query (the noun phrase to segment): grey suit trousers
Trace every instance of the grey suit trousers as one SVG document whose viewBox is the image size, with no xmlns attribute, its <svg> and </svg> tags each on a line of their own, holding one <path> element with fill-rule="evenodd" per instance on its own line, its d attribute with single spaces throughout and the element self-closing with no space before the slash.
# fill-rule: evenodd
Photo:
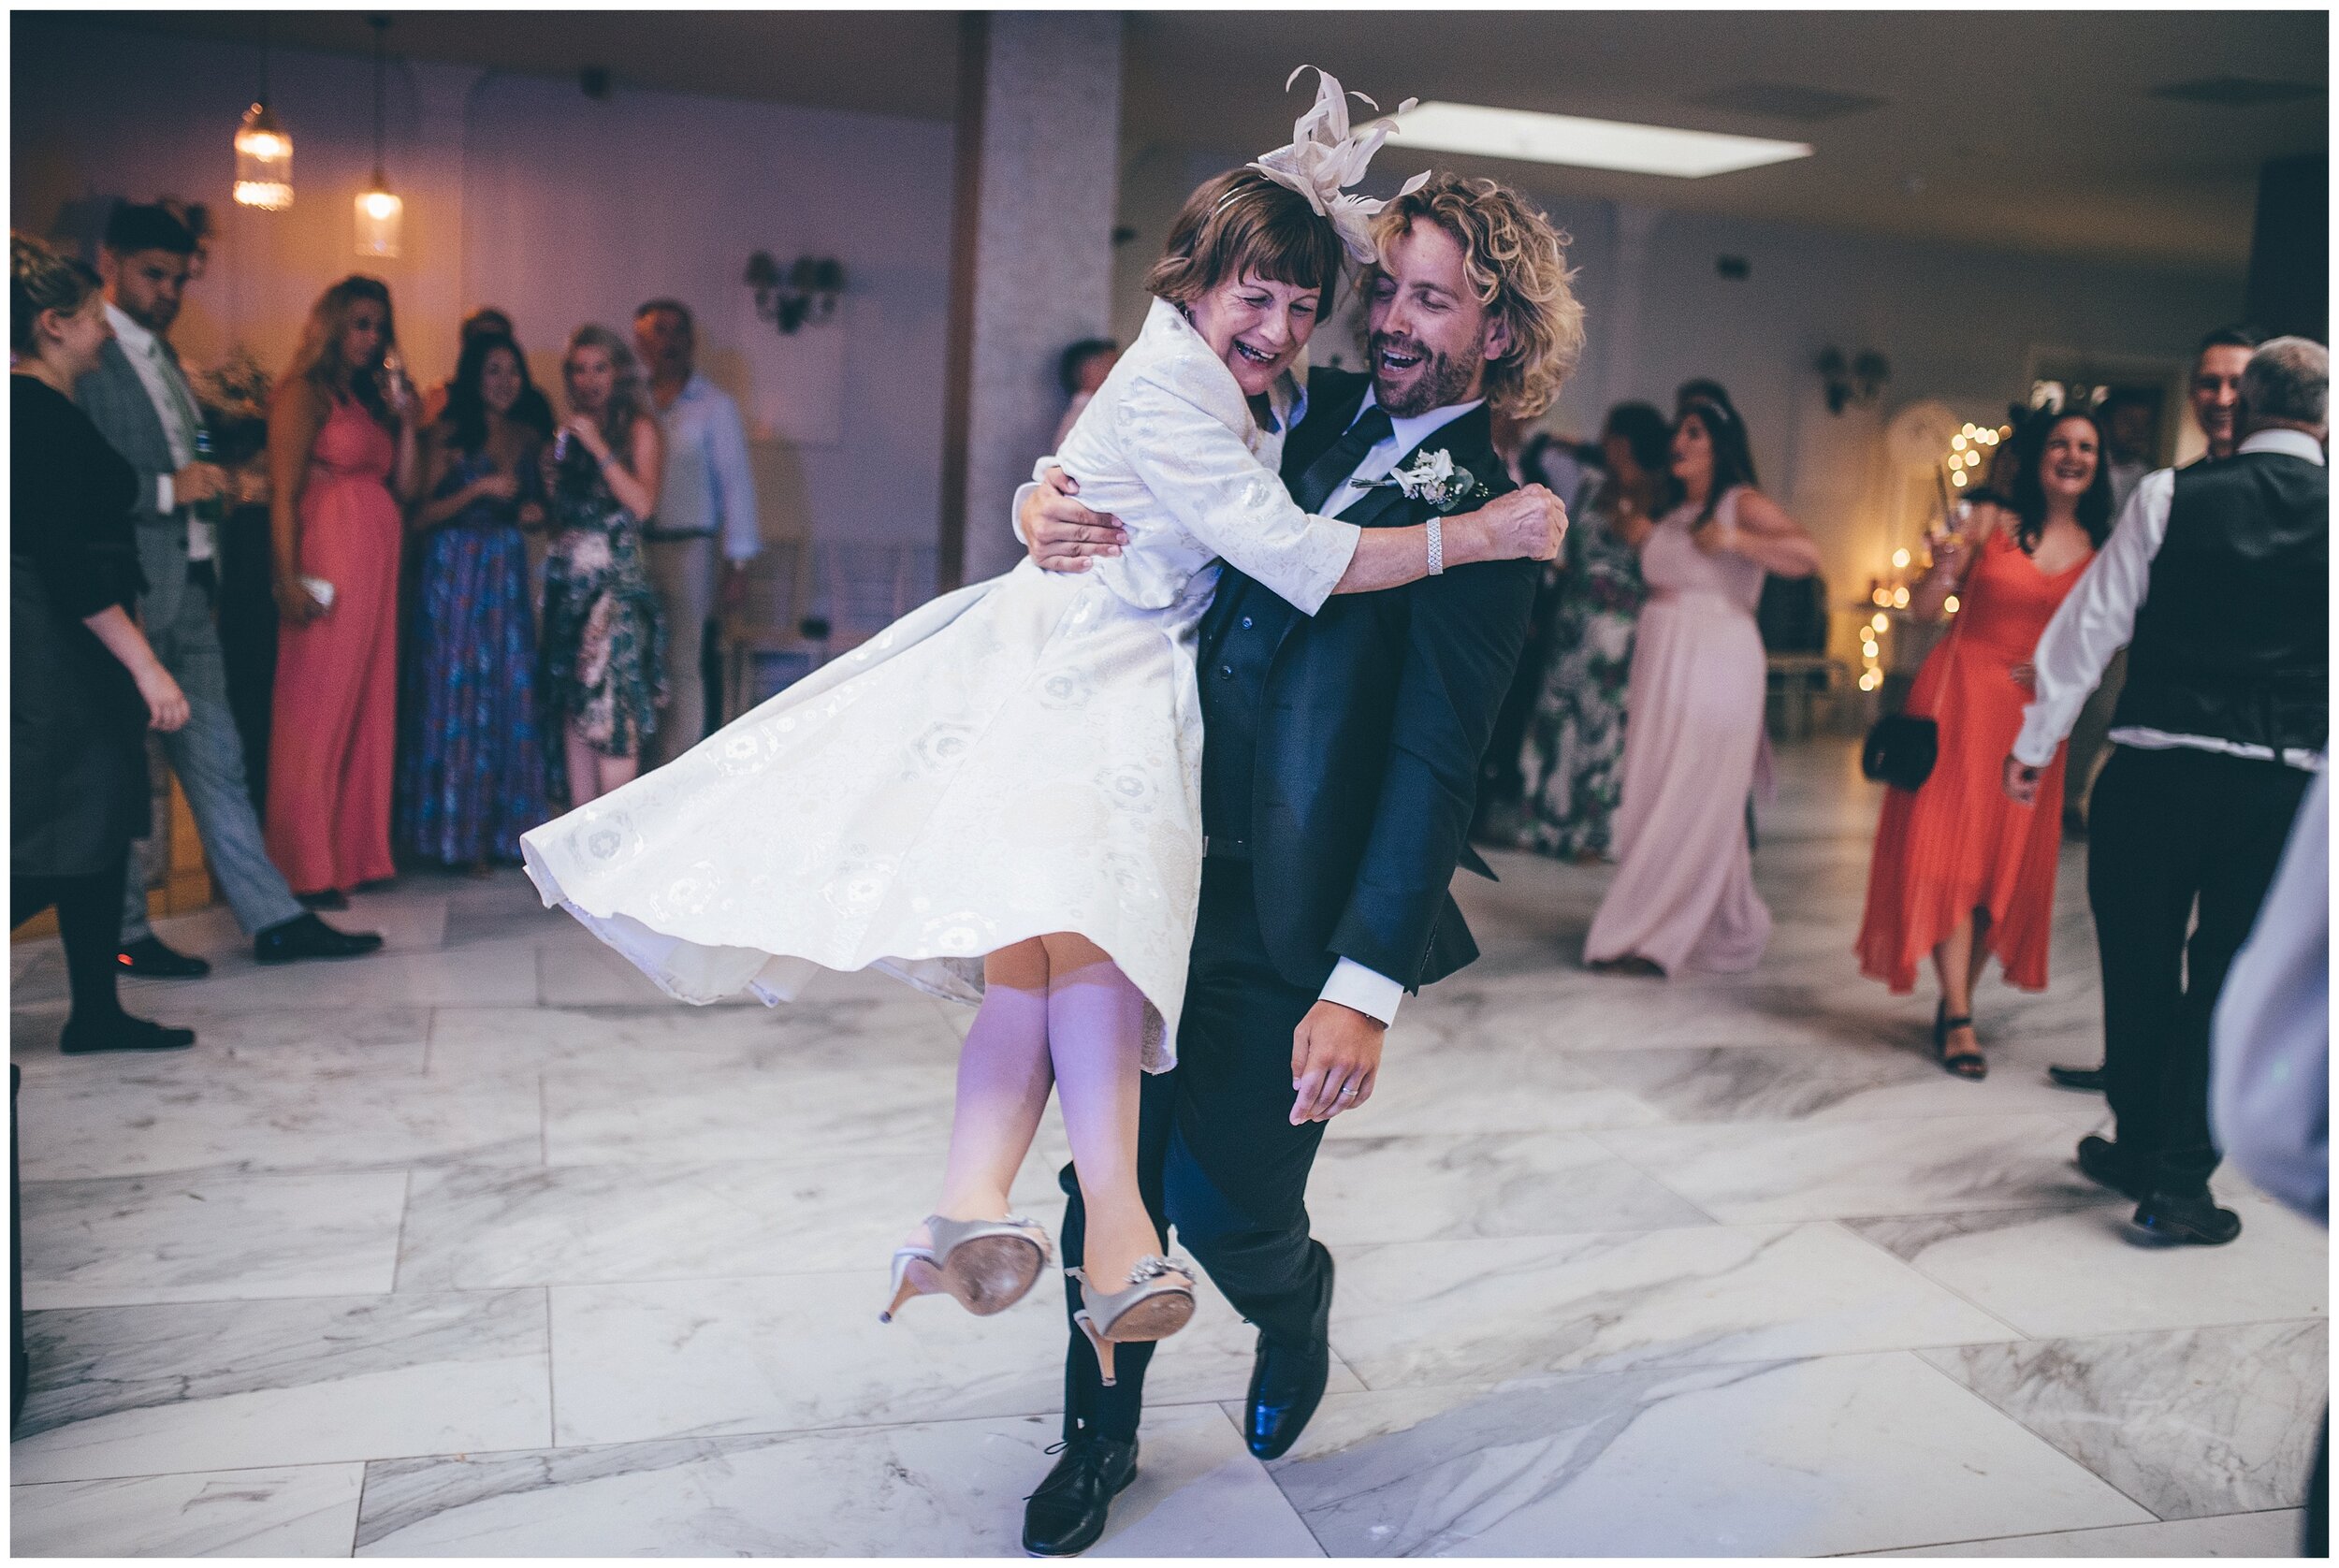
<svg viewBox="0 0 2339 1568">
<path fill-rule="evenodd" d="M 252 935 L 298 917 L 303 911 L 284 878 L 266 855 L 262 828 L 248 786 L 240 740 L 227 699 L 225 661 L 208 592 L 186 580 L 182 557 L 174 593 L 152 593 L 145 603 L 152 619 L 143 629 L 161 663 L 178 682 L 189 704 L 189 720 L 180 731 L 161 736 L 167 758 L 187 797 L 209 864 L 243 931 Z M 134 854 L 125 886 L 122 938 L 125 944 L 151 935 L 141 859 Z M 153 612 L 167 607 L 170 613 L 167 622 Z"/>
</svg>

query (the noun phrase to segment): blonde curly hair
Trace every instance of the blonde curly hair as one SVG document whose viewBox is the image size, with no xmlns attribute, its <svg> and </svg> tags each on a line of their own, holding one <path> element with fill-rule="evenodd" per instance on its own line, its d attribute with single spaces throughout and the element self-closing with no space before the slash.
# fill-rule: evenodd
<svg viewBox="0 0 2339 1568">
<path fill-rule="evenodd" d="M 1389 201 L 1374 220 L 1373 237 L 1382 253 L 1419 219 L 1434 222 L 1457 241 L 1462 251 L 1465 275 L 1482 307 L 1509 328 L 1509 347 L 1484 366 L 1486 398 L 1493 413 L 1528 421 L 1547 411 L 1578 359 L 1584 343 L 1583 307 L 1571 289 L 1574 273 L 1566 265 L 1567 237 L 1516 192 L 1490 180 L 1438 174 L 1415 192 Z M 1358 288 L 1370 299 L 1383 269 L 1368 266 Z"/>
</svg>

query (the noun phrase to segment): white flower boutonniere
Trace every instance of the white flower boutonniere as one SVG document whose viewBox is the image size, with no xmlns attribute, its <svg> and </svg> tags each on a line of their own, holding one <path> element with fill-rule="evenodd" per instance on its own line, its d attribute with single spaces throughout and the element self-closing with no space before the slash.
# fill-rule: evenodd
<svg viewBox="0 0 2339 1568">
<path fill-rule="evenodd" d="M 1411 465 L 1394 471 L 1378 485 L 1396 487 L 1409 499 L 1424 501 L 1442 515 L 1450 515 L 1486 491 L 1486 486 L 1467 469 L 1456 465 L 1447 450 L 1419 453 Z"/>
</svg>

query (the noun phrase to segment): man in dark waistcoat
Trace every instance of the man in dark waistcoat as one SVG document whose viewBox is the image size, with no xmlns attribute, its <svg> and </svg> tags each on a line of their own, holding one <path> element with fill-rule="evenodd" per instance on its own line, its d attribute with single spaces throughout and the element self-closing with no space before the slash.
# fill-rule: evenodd
<svg viewBox="0 0 2339 1568">
<path fill-rule="evenodd" d="M 2109 736 L 2115 748 L 2097 786 L 2090 820 L 2088 884 L 2103 971 L 2106 1090 L 2115 1120 L 2114 1140 L 2083 1139 L 2078 1161 L 2090 1177 L 2138 1201 L 2133 1223 L 2142 1238 L 2217 1245 L 2240 1234 L 2239 1216 L 2213 1203 L 2207 1180 L 2218 1162 L 2208 1119 L 2209 1024 L 2228 967 L 2257 916 L 2309 780 L 2324 767 L 2328 725 L 2327 350 L 2303 338 L 2278 338 L 2257 349 L 2242 376 L 2241 441 L 2231 457 L 2145 476 L 2107 543 L 2051 622 L 2035 653 L 2036 695 L 2006 766 L 2008 793 L 2024 804 L 2114 650 L 2128 647 L 2128 670 Z"/>
<path fill-rule="evenodd" d="M 1402 995 L 1468 965 L 1477 952 L 1447 888 L 1459 864 L 1487 873 L 1466 842 L 1480 761 L 1524 641 L 1540 565 L 1518 560 L 1459 567 L 1387 592 L 1334 597 L 1312 618 L 1228 565 L 1199 632 L 1198 674 L 1203 719 L 1204 875 L 1176 1068 L 1145 1080 L 1140 1106 L 1140 1178 L 1166 1248 L 1168 1225 L 1259 1335 L 1243 1427 L 1250 1451 L 1269 1459 L 1286 1452 L 1315 1408 L 1328 1381 L 1332 1257 L 1310 1234 L 1303 1189 L 1327 1121 L 1370 1097 L 1384 1035 Z M 1282 456 L 1282 477 L 1300 506 L 1365 527 L 1418 526 L 1439 510 L 1382 480 L 1441 453 L 1499 494 L 1513 487 L 1492 446 L 1490 411 L 1533 417 L 1547 406 L 1581 344 L 1580 310 L 1568 287 L 1561 237 L 1519 196 L 1491 182 L 1444 177 L 1389 203 L 1375 224 L 1382 262 L 1364 273 L 1370 373 L 1315 370 Z M 1075 1554 L 1101 1536 L 1111 1498 L 1133 1479 L 1148 1343 L 1118 1347 L 1115 1387 L 1104 1387 L 1087 1341 L 1075 1329 L 1068 1343 L 1064 1456 L 1027 1503 L 1023 1544 L 1038 1555 Z M 1042 486 L 1019 498 L 1019 523 L 1039 565 L 1071 571 L 1121 539 L 1111 520 Z M 1065 1168 L 1064 1263 L 1081 1262 L 1083 1218 L 1076 1178 Z"/>
</svg>

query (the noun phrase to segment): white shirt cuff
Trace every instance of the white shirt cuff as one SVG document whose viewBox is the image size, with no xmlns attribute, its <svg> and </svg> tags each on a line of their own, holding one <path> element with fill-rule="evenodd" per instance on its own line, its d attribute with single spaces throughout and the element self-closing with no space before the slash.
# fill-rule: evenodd
<svg viewBox="0 0 2339 1568">
<path fill-rule="evenodd" d="M 1403 995 L 1402 984 L 1348 958 L 1342 957 L 1321 992 L 1321 998 L 1372 1016 L 1386 1025 L 1392 1024 Z"/>
<path fill-rule="evenodd" d="M 1010 509 L 1010 525 L 1016 538 L 1028 549 L 1030 543 L 1021 525 L 1020 515 L 1027 497 L 1040 486 L 1035 482 L 1027 482 L 1015 491 Z"/>
<path fill-rule="evenodd" d="M 157 512 L 167 515 L 175 510 L 175 497 L 174 475 L 167 473 L 156 476 Z"/>
<path fill-rule="evenodd" d="M 2061 737 L 2047 733 L 2033 733 L 2041 727 L 2026 717 L 2026 721 L 2011 750 L 2015 759 L 2026 766 L 2043 769 L 2052 763 Z"/>
</svg>

